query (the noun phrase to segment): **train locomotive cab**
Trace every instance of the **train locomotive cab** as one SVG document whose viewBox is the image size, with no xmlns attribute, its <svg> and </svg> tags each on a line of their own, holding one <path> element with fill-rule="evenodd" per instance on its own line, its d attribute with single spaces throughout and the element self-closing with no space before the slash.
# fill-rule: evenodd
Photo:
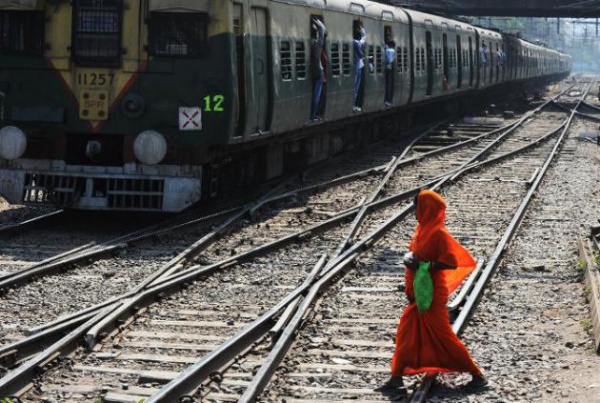
<svg viewBox="0 0 600 403">
<path fill-rule="evenodd" d="M 229 143 L 235 116 L 233 50 L 235 45 L 230 22 L 230 11 L 218 0 L 79 0 L 68 2 L 48 2 L 40 0 L 14 0 L 0 5 L 0 192 L 10 203 L 46 203 L 82 209 L 179 211 L 201 199 L 202 166 L 210 159 L 210 152 Z"/>
</svg>

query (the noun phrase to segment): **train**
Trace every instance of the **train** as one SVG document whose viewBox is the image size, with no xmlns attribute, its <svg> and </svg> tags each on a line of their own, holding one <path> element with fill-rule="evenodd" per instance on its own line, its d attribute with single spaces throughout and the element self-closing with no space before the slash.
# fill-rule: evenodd
<svg viewBox="0 0 600 403">
<path fill-rule="evenodd" d="M 357 141 L 367 141 L 382 130 L 397 129 L 434 102 L 461 103 L 494 89 L 546 83 L 569 75 L 572 62 L 569 55 L 511 36 L 454 19 L 364 0 L 0 0 L 0 193 L 9 203 L 53 206 L 71 209 L 179 212 L 200 201 L 229 194 L 237 188 L 268 181 L 301 167 L 325 160 Z M 313 63 L 321 63 L 324 70 L 319 119 L 308 119 L 314 92 Z M 327 28 L 322 47 L 325 60 L 312 59 L 315 17 Z M 362 30 L 363 69 L 357 70 L 356 32 Z M 395 53 L 390 76 L 384 61 L 390 43 Z M 392 77 L 392 99 L 385 100 L 386 78 Z M 359 100 L 355 88 L 358 74 L 361 79 Z"/>
</svg>

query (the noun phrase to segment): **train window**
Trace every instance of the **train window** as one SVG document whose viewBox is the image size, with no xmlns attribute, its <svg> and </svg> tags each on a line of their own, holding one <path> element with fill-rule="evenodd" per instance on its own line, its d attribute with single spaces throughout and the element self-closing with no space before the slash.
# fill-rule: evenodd
<svg viewBox="0 0 600 403">
<path fill-rule="evenodd" d="M 417 48 L 416 50 L 415 61 L 415 67 L 416 71 L 420 71 L 421 69 L 421 48 Z"/>
<path fill-rule="evenodd" d="M 405 46 L 403 49 L 403 70 L 404 72 L 408 72 L 409 70 L 409 60 L 408 55 L 409 55 L 407 46 L 406 48 Z"/>
<path fill-rule="evenodd" d="M 402 60 L 403 56 L 402 48 L 401 47 L 397 47 L 396 52 L 396 68 L 399 74 L 404 73 Z"/>
<path fill-rule="evenodd" d="M 426 62 L 425 49 L 423 48 L 417 48 L 416 61 L 416 70 L 419 71 L 425 71 L 426 69 Z"/>
<path fill-rule="evenodd" d="M 304 42 L 297 41 L 295 46 L 296 56 L 295 60 L 296 66 L 296 71 L 297 79 L 306 79 L 306 55 L 305 46 Z"/>
<path fill-rule="evenodd" d="M 383 59 L 382 56 L 382 50 L 380 46 L 377 46 L 376 49 L 376 70 L 377 74 L 382 74 Z"/>
<path fill-rule="evenodd" d="M 4 11 L 0 13 L 0 54 L 26 54 L 39 55 L 43 54 L 44 46 L 44 30 L 45 20 L 43 11 Z"/>
<path fill-rule="evenodd" d="M 369 74 L 374 74 L 375 70 L 375 65 L 374 67 L 375 60 L 374 47 L 375 46 L 371 45 L 369 46 L 368 47 L 368 62 Z"/>
<path fill-rule="evenodd" d="M 442 59 L 442 49 L 435 49 L 435 69 L 437 70 L 441 70 L 443 66 Z"/>
<path fill-rule="evenodd" d="M 291 46 L 289 41 L 282 41 L 280 47 L 281 69 L 282 81 L 292 81 L 292 65 Z"/>
<path fill-rule="evenodd" d="M 350 45 L 346 43 L 345 42 L 342 46 L 342 63 L 343 75 L 345 76 L 349 76 L 351 72 L 350 50 Z"/>
<path fill-rule="evenodd" d="M 387 25 L 385 26 L 384 27 L 384 39 L 385 43 L 387 43 L 392 40 L 393 40 L 393 34 L 392 27 Z"/>
<path fill-rule="evenodd" d="M 153 12 L 150 14 L 149 33 L 149 46 L 150 54 L 155 56 L 174 57 L 185 57 L 198 58 L 203 56 L 206 50 L 207 44 L 207 34 L 208 16 L 204 13 Z"/>
<path fill-rule="evenodd" d="M 74 60 L 77 65 L 88 66 L 117 66 L 120 62 L 122 48 L 121 44 L 123 5 L 123 0 L 107 0 L 100 2 L 93 0 L 81 0 L 73 3 L 72 44 L 72 51 Z"/>
<path fill-rule="evenodd" d="M 331 56 L 332 72 L 332 76 L 337 77 L 341 76 L 341 64 L 339 44 L 334 42 L 331 46 Z"/>
</svg>

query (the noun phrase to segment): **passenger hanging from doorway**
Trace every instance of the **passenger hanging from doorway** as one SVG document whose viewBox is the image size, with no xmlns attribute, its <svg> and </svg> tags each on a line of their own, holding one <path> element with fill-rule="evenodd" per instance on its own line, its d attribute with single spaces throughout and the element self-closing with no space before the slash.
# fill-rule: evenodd
<svg viewBox="0 0 600 403">
<path fill-rule="evenodd" d="M 321 64 L 323 68 L 323 82 L 321 96 L 320 101 L 317 112 L 317 119 L 322 120 L 325 115 L 327 96 L 327 90 L 328 82 L 327 78 L 328 76 L 329 60 L 327 52 L 327 31 L 325 31 L 324 41 L 321 54 Z"/>
<path fill-rule="evenodd" d="M 360 96 L 363 91 L 363 74 L 365 63 L 364 49 L 366 40 L 366 33 L 364 28 L 359 22 L 356 26 L 354 34 L 353 46 L 354 52 L 354 68 L 355 76 L 353 94 L 353 112 L 361 112 L 361 101 Z"/>
<path fill-rule="evenodd" d="M 325 38 L 326 28 L 324 24 L 317 18 L 313 16 L 311 25 L 312 29 L 311 52 L 311 65 L 312 95 L 310 115 L 310 121 L 317 121 L 317 113 L 321 98 L 323 85 L 324 71 L 321 61 L 321 55 Z"/>
<path fill-rule="evenodd" d="M 485 43 L 486 42 L 482 42 L 481 49 L 481 59 L 482 71 L 484 72 L 483 77 L 483 83 L 485 84 L 486 79 L 487 55 L 487 47 Z"/>
<path fill-rule="evenodd" d="M 393 40 L 389 40 L 384 46 L 384 56 L 385 78 L 385 94 L 384 105 L 388 107 L 392 106 L 393 101 L 394 83 L 394 75 L 393 70 L 395 58 L 395 48 L 396 44 Z"/>
</svg>

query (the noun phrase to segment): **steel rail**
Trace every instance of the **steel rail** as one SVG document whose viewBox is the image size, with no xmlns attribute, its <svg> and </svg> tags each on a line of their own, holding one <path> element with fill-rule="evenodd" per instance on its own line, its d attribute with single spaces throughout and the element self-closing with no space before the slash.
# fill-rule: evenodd
<svg viewBox="0 0 600 403">
<path fill-rule="evenodd" d="M 600 107 L 597 106 L 589 103 L 585 101 L 584 102 L 583 100 L 582 105 L 586 105 L 584 106 L 591 108 L 595 110 L 600 111 Z"/>
<path fill-rule="evenodd" d="M 539 172 L 534 182 L 530 187 L 526 195 L 518 208 L 509 225 L 491 256 L 486 266 L 476 284 L 472 292 L 467 299 L 454 323 L 452 327 L 456 334 L 460 334 L 467 324 L 469 319 L 477 306 L 490 279 L 500 265 L 501 261 L 508 246 L 515 236 L 523 220 L 534 195 L 537 191 L 551 164 L 556 156 L 566 137 L 567 132 L 575 115 L 575 109 L 571 114 L 553 148 Z M 410 398 L 410 403 L 420 403 L 424 402 L 431 387 L 438 373 L 427 373 L 420 385 Z M 591 86 L 583 94 L 582 99 L 586 98 Z M 580 100 L 576 109 L 580 105 L 582 100 Z"/>
<path fill-rule="evenodd" d="M 234 213 L 241 208 L 235 208 L 192 220 L 185 223 L 165 226 L 165 223 L 160 223 L 131 233 L 100 244 L 91 243 L 86 245 L 80 246 L 71 250 L 47 259 L 25 269 L 4 275 L 0 279 L 0 290 L 22 284 L 34 277 L 45 275 L 49 275 L 57 273 L 69 266 L 91 258 L 95 258 L 127 248 L 133 243 L 165 233 L 174 231 L 188 226 L 210 221 L 215 219 L 223 215 L 229 215 Z"/>
<path fill-rule="evenodd" d="M 120 303 L 113 306 L 113 310 L 121 305 L 120 301 L 127 299 L 132 313 L 145 297 L 149 303 L 157 296 L 163 293 L 171 287 L 177 287 L 187 282 L 209 274 L 216 270 L 226 268 L 240 262 L 250 259 L 281 245 L 311 236 L 312 234 L 326 230 L 328 227 L 336 225 L 340 222 L 351 217 L 360 208 L 354 207 L 325 222 L 308 229 L 262 246 L 249 251 L 229 258 L 206 267 L 194 266 L 171 277 L 158 280 L 150 293 L 133 299 L 136 294 L 132 292 L 127 293 L 106 303 L 111 303 L 116 299 Z M 47 325 L 32 329 L 29 333 L 35 333 L 48 330 L 51 334 L 58 334 L 66 332 L 75 325 L 79 324 L 92 313 L 96 313 L 105 307 L 106 302 L 66 317 Z M 395 202 L 400 199 L 410 197 L 417 192 L 424 186 L 435 187 L 434 182 L 428 182 L 423 185 L 376 202 L 370 203 L 375 207 L 381 207 Z M 35 345 L 39 342 L 37 337 L 28 341 L 23 341 L 18 345 Z M 18 346 L 14 343 L 4 348 L 9 351 Z M 0 348 L 0 356 L 4 350 Z M 124 315 L 126 310 L 120 310 Z M 410 212 L 410 206 L 406 213 Z"/>
<path fill-rule="evenodd" d="M 339 178 L 329 181 L 322 182 L 305 187 L 288 191 L 282 194 L 271 197 L 266 202 L 270 203 L 297 196 L 315 190 L 319 190 L 344 183 L 356 178 L 387 171 L 389 170 L 391 164 L 385 164 Z M 410 164 L 413 164 L 423 159 L 434 156 L 438 154 L 442 154 L 453 149 L 463 147 L 471 143 L 480 141 L 481 139 L 509 129 L 518 122 L 515 122 L 482 134 L 471 139 L 453 144 L 412 157 L 407 158 L 399 161 L 396 169 Z M 410 143 L 409 147 L 413 146 L 419 139 L 417 139 Z M 434 127 L 426 132 L 428 132 L 436 127 Z M 394 160 L 392 164 L 396 162 Z"/>
<path fill-rule="evenodd" d="M 185 282 L 195 279 L 197 276 L 209 274 L 209 271 L 216 269 L 216 267 L 193 268 L 193 267 L 174 276 L 180 278 L 169 279 L 165 279 L 163 283 L 154 283 L 154 290 L 149 289 L 147 293 L 134 300 L 130 301 L 130 308 L 154 301 L 154 297 L 158 294 L 163 294 L 168 291 L 165 287 L 178 286 Z M 411 210 L 412 206 L 409 207 L 400 212 L 398 216 L 391 219 L 380 228 L 382 234 L 377 234 L 377 232 L 357 243 L 348 251 L 332 261 L 326 271 L 328 272 L 344 261 L 355 252 L 367 247 L 374 242 L 381 238 L 388 229 L 395 225 L 395 221 L 404 218 Z M 236 256 L 214 265 L 223 268 L 240 262 L 240 256 Z M 414 190 L 399 193 L 406 197 L 421 188 L 415 188 Z M 274 244 L 281 243 L 280 239 L 264 246 L 270 249 Z M 357 207 L 346 212 L 352 214 L 359 208 Z M 380 202 L 371 203 L 376 206 L 381 205 Z M 337 221 L 337 219 L 333 219 L 329 222 Z M 128 310 L 123 310 L 122 314 Z"/>
<path fill-rule="evenodd" d="M 201 378 L 203 373 L 206 374 L 206 360 L 203 360 L 198 363 L 187 370 L 161 390 L 157 395 L 150 398 L 159 401 L 162 399 L 169 401 L 172 397 L 190 388 L 190 382 L 197 386 L 199 377 Z M 358 206 L 359 210 L 356 217 L 361 217 L 361 212 L 365 211 L 365 205 L 374 200 L 380 192 L 393 173 L 398 164 L 408 151 L 409 146 L 405 151 L 392 162 L 386 170 L 387 173 L 376 190 L 367 201 Z M 299 301 L 299 297 L 289 301 L 285 311 L 279 321 L 271 330 L 270 334 L 274 336 L 278 334 L 281 328 L 293 311 Z M 305 282 L 305 289 L 311 288 L 311 295 L 314 288 L 313 283 L 317 276 L 316 272 L 309 281 Z M 340 245 L 333 256 L 337 258 L 347 243 L 348 237 Z M 222 366 L 232 359 L 223 353 L 218 358 Z M 321 269 L 325 260 L 323 259 L 315 268 L 317 271 Z M 248 346 L 242 345 L 237 348 L 242 351 Z M 350 260 L 345 260 L 346 264 L 350 263 L 355 257 Z M 291 321 L 296 322 L 297 313 Z"/>
<path fill-rule="evenodd" d="M 475 280 L 479 277 L 482 271 L 485 260 L 481 256 L 477 260 L 477 266 L 471 274 L 461 288 L 458 294 L 451 302 L 447 303 L 447 308 L 449 312 L 453 312 L 457 310 L 464 302 L 469 293 L 473 288 L 475 284 Z"/>
<path fill-rule="evenodd" d="M 52 212 L 35 217 L 16 224 L 7 225 L 0 227 L 0 234 L 5 233 L 31 225 L 38 222 L 55 216 L 64 213 L 64 210 L 60 209 Z"/>
<path fill-rule="evenodd" d="M 189 270 L 177 274 L 162 280 L 161 284 L 153 284 L 153 286 L 144 292 L 141 298 L 137 298 L 138 302 L 142 301 L 146 299 L 153 300 L 156 295 L 164 293 L 164 287 L 170 287 L 179 286 L 183 283 L 198 276 L 205 275 L 212 269 L 219 267 L 224 268 L 232 265 L 236 263 L 237 259 L 228 259 L 212 266 L 215 266 L 197 269 L 196 273 Z M 366 239 L 356 244 L 348 251 L 342 255 L 332 263 L 338 264 L 344 261 L 344 258 L 348 258 L 352 253 L 360 248 L 367 247 L 378 239 L 376 236 L 370 239 Z M 346 218 L 346 216 L 351 214 L 359 208 L 354 208 L 344 214 L 337 220 Z M 394 225 L 394 219 L 390 220 L 381 227 L 383 229 Z M 410 207 L 402 211 L 400 215 L 406 215 L 410 211 Z M 375 202 L 371 204 L 378 206 L 382 204 L 381 202 Z M 273 246 L 268 244 L 264 246 L 268 249 Z M 310 231 L 303 231 L 303 232 L 310 236 Z M 404 196 L 411 192 L 401 192 Z M 88 315 L 97 311 L 88 311 Z M 112 305 L 111 310 L 116 306 Z M 275 243 L 279 243 L 277 240 Z"/>
<path fill-rule="evenodd" d="M 46 265 L 76 253 L 90 248 L 97 245 L 95 242 L 91 242 L 60 254 L 53 256 L 33 265 L 26 270 L 29 270 Z M 0 276 L 0 281 L 7 279 L 12 277 L 12 274 L 7 274 Z"/>
<path fill-rule="evenodd" d="M 141 301 L 142 295 L 137 298 L 131 298 L 90 330 L 86 336 L 86 342 L 88 349 L 92 349 L 98 337 L 102 333 L 108 333 L 114 329 L 119 318 L 131 315 Z M 341 244 L 333 257 L 337 257 L 347 244 L 350 238 L 353 234 L 369 205 L 377 196 L 391 176 L 403 157 L 408 151 L 409 147 L 387 168 L 387 173 L 381 184 L 368 201 L 370 203 L 364 203 L 351 210 L 359 209 L 358 213 L 349 235 Z M 239 263 L 252 257 L 252 252 L 261 250 L 260 247 L 250 251 L 250 254 L 241 254 L 233 258 L 232 262 Z M 302 231 L 299 233 L 293 234 L 293 238 L 285 237 L 275 242 L 282 241 L 286 243 L 292 240 L 300 239 L 304 238 L 306 232 Z M 177 267 L 173 268 L 154 278 L 159 279 L 166 279 L 173 274 Z M 329 223 L 336 218 L 325 222 L 326 226 L 322 227 L 319 225 L 315 226 L 309 234 L 313 234 L 316 229 L 322 231 L 329 228 Z M 265 198 L 262 202 L 258 203 L 250 210 L 256 210 L 263 204 L 269 203 L 273 202 L 273 198 Z M 208 274 L 207 268 L 201 268 L 204 275 Z M 433 126 L 429 131 L 425 132 L 422 136 L 427 134 L 435 128 Z M 147 284 L 152 283 L 154 279 L 145 283 Z M 181 272 L 184 273 L 193 269 L 193 268 Z M 341 218 L 344 219 L 346 215 L 342 214 Z M 306 192 L 306 188 L 301 190 Z M 219 268 L 224 268 L 224 265 Z"/>
<path fill-rule="evenodd" d="M 146 403 L 162 401 L 171 402 L 177 401 L 180 396 L 187 393 L 204 380 L 209 378 L 212 373 L 219 370 L 263 336 L 267 334 L 273 323 L 274 318 L 282 311 L 310 289 L 319 270 L 326 259 L 322 257 L 313 269 L 303 284 L 290 293 L 276 305 L 264 314 L 203 358 L 182 372 L 177 378 L 170 382 L 154 395 L 147 399 Z"/>
<path fill-rule="evenodd" d="M 583 113 L 576 110 L 578 108 L 572 109 L 571 109 L 566 106 L 556 103 L 556 106 L 562 109 L 566 112 L 569 113 L 573 113 L 578 116 L 592 120 L 596 121 L 600 121 L 600 116 L 596 116 Z M 594 108 L 595 109 L 600 110 L 600 108 L 590 105 L 586 105 Z"/>
<path fill-rule="evenodd" d="M 244 403 L 249 402 L 254 402 L 267 385 L 278 366 L 285 356 L 300 325 L 300 320 L 307 315 L 314 301 L 324 286 L 330 283 L 324 280 L 332 273 L 336 275 L 341 269 L 339 260 L 335 260 L 322 271 L 322 273 L 324 283 L 319 282 L 311 292 L 297 311 L 294 319 L 290 322 L 275 346 L 269 355 L 265 363 L 258 372 L 239 401 Z M 468 291 L 473 288 L 473 283 L 478 276 L 484 261 L 482 259 L 475 273 L 470 276 L 462 291 L 448 308 L 452 309 L 462 303 Z M 376 237 L 379 230 L 387 232 L 385 229 L 386 225 L 384 225 L 359 242 L 368 245 L 377 240 Z M 490 149 L 491 145 L 480 153 L 463 164 L 458 170 L 470 170 L 469 166 L 476 159 Z M 431 187 L 433 190 L 442 186 L 454 175 L 448 174 Z M 411 203 L 397 215 L 403 217 L 414 208 L 414 203 Z M 523 123 L 529 116 L 524 116 L 518 123 Z M 503 135 L 491 144 L 499 142 L 505 136 Z M 508 131 L 511 132 L 517 127 L 516 125 Z M 341 252 L 339 246 L 335 253 Z M 170 398 L 176 398 L 177 396 L 171 394 Z M 346 238 L 341 244 L 344 245 L 347 240 Z M 345 255 L 340 253 L 340 258 Z M 394 222 L 394 217 L 390 221 Z"/>
<path fill-rule="evenodd" d="M 62 338 L 39 354 L 22 365 L 16 370 L 11 371 L 0 379 L 0 396 L 8 396 L 17 393 L 25 388 L 29 385 L 30 381 L 43 364 L 58 357 L 61 351 L 75 349 L 79 339 L 91 325 L 97 322 L 98 318 L 102 317 L 111 308 L 109 307 L 102 311 L 74 330 L 67 336 Z"/>
</svg>

